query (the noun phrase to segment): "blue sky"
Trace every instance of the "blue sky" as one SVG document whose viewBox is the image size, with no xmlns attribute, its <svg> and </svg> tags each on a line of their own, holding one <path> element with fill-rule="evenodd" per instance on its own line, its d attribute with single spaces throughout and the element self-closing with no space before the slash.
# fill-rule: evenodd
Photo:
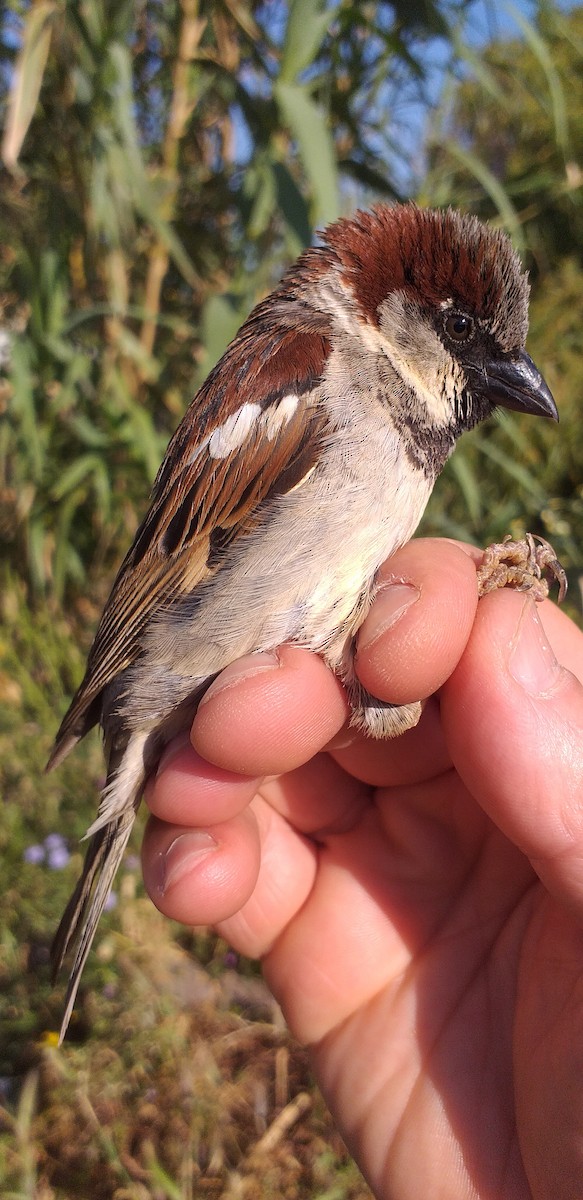
<svg viewBox="0 0 583 1200">
<path fill-rule="evenodd" d="M 436 38 L 418 43 L 419 57 L 427 71 L 423 86 L 423 100 L 419 95 L 419 87 L 411 75 L 408 80 L 404 72 L 399 72 L 399 82 L 394 78 L 387 78 L 386 111 L 391 113 L 391 126 L 378 145 L 378 162 L 390 161 L 392 177 L 403 194 L 414 194 L 424 173 L 423 154 L 424 135 L 429 109 L 437 104 L 447 80 L 452 54 L 451 44 L 445 39 Z M 472 0 L 460 33 L 462 42 L 476 52 L 493 39 L 505 40 L 521 36 L 520 17 L 534 23 L 541 4 L 534 0 L 512 0 L 500 5 L 491 0 Z M 275 43 L 283 43 L 288 5 L 280 0 L 272 0 L 264 9 L 264 20 Z M 237 137 L 237 156 L 243 164 L 253 152 L 253 146 L 241 114 L 235 113 Z M 567 11 L 574 6 L 571 0 L 553 0 L 552 7 Z M 251 92 L 260 82 L 251 76 L 246 82 Z M 391 140 L 397 146 L 397 153 L 391 153 Z M 397 87 L 398 103 L 395 105 L 395 87 Z M 269 87 L 268 81 L 264 80 L 263 85 Z M 461 69 L 458 61 L 457 72 Z"/>
<path fill-rule="evenodd" d="M 473 50 L 479 52 L 482 47 L 492 40 L 506 40 L 521 37 L 520 17 L 534 23 L 540 6 L 535 0 L 516 0 L 503 4 L 497 4 L 490 0 L 473 0 L 463 31 L 463 42 Z M 412 101 L 403 113 L 404 145 L 410 140 L 413 176 L 424 174 L 421 162 L 421 151 L 427 115 L 427 105 Z M 437 104 L 445 83 L 451 52 L 449 44 L 436 39 L 427 49 L 425 62 L 431 64 L 428 76 L 426 92 L 431 104 Z M 574 7 L 572 0 L 554 0 L 552 8 L 567 12 Z M 408 186 L 405 167 L 401 171 L 397 166 L 397 177 L 406 191 Z M 415 168 L 415 159 L 417 159 L 417 172 Z"/>
</svg>

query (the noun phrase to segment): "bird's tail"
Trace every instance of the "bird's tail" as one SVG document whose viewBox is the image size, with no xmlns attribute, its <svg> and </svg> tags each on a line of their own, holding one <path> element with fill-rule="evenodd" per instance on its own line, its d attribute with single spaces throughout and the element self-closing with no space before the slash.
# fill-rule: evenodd
<svg viewBox="0 0 583 1200">
<path fill-rule="evenodd" d="M 138 734 L 139 747 L 131 739 L 115 763 L 110 762 L 110 768 L 97 819 L 88 832 L 90 840 L 80 878 L 68 903 L 51 946 L 51 962 L 54 979 L 59 971 L 70 946 L 74 944 L 74 958 L 69 978 L 64 1014 L 60 1030 L 59 1045 L 63 1041 L 70 1019 L 84 966 L 92 944 L 98 924 L 129 839 L 145 780 L 143 741 Z"/>
<path fill-rule="evenodd" d="M 70 944 L 76 940 L 74 959 L 71 968 L 66 996 L 66 1003 L 59 1036 L 59 1045 L 63 1041 L 71 1016 L 84 966 L 115 875 L 121 862 L 132 828 L 135 814 L 133 810 L 129 814 L 101 829 L 91 837 L 81 876 L 67 905 L 51 946 L 51 961 L 54 980 L 61 967 Z"/>
</svg>

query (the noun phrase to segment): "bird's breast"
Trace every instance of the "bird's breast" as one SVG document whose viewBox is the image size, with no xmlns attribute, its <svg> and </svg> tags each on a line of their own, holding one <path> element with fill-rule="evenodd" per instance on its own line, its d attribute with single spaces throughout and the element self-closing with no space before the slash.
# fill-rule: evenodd
<svg viewBox="0 0 583 1200">
<path fill-rule="evenodd" d="M 386 421 L 340 430 L 329 442 L 316 468 L 293 490 L 268 502 L 252 529 L 233 538 L 217 571 L 193 592 L 156 613 L 145 632 L 140 657 L 115 680 L 104 700 L 104 730 L 114 717 L 129 729 L 162 729 L 162 742 L 176 732 L 176 712 L 185 727 L 192 718 L 197 699 L 211 678 L 240 656 L 292 641 L 323 654 L 334 669 L 342 663 L 347 645 L 366 615 L 374 590 L 375 576 L 382 561 L 411 536 L 421 516 L 431 490 L 431 481 L 401 450 L 398 436 Z"/>
<path fill-rule="evenodd" d="M 385 423 L 370 427 L 359 436 L 347 429 L 331 440 L 319 464 L 298 487 L 267 505 L 255 529 L 234 539 L 220 568 L 195 593 L 156 618 L 147 637 L 157 654 L 182 673 L 212 674 L 240 655 L 294 641 L 334 657 L 334 647 L 341 644 L 364 617 L 375 575 L 382 561 L 413 534 L 432 488 L 424 472 L 415 469 L 400 449 L 394 433 Z"/>
</svg>

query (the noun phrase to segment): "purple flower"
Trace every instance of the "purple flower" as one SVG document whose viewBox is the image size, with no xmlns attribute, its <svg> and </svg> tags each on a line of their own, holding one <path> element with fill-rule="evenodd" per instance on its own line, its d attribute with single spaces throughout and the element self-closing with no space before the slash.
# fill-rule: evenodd
<svg viewBox="0 0 583 1200">
<path fill-rule="evenodd" d="M 23 853 L 23 857 L 26 862 L 36 865 L 44 862 L 46 854 L 44 846 L 38 844 L 34 844 L 26 848 Z"/>
<path fill-rule="evenodd" d="M 44 840 L 44 845 L 48 853 L 66 848 L 66 843 L 64 837 L 59 833 L 50 833 Z"/>
<path fill-rule="evenodd" d="M 108 896 L 104 906 L 104 911 L 107 912 L 113 910 L 117 905 L 117 895 L 115 892 L 111 891 Z"/>
<path fill-rule="evenodd" d="M 70 859 L 70 854 L 67 847 L 63 844 L 47 850 L 47 862 L 49 867 L 54 870 L 59 870 L 64 868 L 68 863 Z"/>
<path fill-rule="evenodd" d="M 70 859 L 70 854 L 65 840 L 61 834 L 57 833 L 48 834 L 42 844 L 31 845 L 24 850 L 23 856 L 25 861 L 35 865 L 47 864 L 50 869 L 57 870 L 61 869 L 67 865 Z"/>
</svg>

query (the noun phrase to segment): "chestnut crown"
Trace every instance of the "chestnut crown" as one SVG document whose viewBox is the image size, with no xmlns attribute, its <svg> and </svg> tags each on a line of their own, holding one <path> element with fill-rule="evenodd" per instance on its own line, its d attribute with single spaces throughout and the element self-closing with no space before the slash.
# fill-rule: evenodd
<svg viewBox="0 0 583 1200">
<path fill-rule="evenodd" d="M 379 205 L 370 211 L 358 211 L 353 218 L 339 220 L 324 231 L 322 248 L 307 254 L 322 254 L 324 269 L 335 266 L 357 302 L 362 319 L 375 326 L 379 326 L 379 308 L 390 292 L 399 291 L 429 311 L 445 305 L 464 313 L 470 312 L 486 326 L 504 352 L 523 349 L 527 333 L 529 288 L 526 275 L 507 235 L 481 223 L 476 217 L 451 210 L 421 209 L 412 204 L 392 206 Z"/>
</svg>

